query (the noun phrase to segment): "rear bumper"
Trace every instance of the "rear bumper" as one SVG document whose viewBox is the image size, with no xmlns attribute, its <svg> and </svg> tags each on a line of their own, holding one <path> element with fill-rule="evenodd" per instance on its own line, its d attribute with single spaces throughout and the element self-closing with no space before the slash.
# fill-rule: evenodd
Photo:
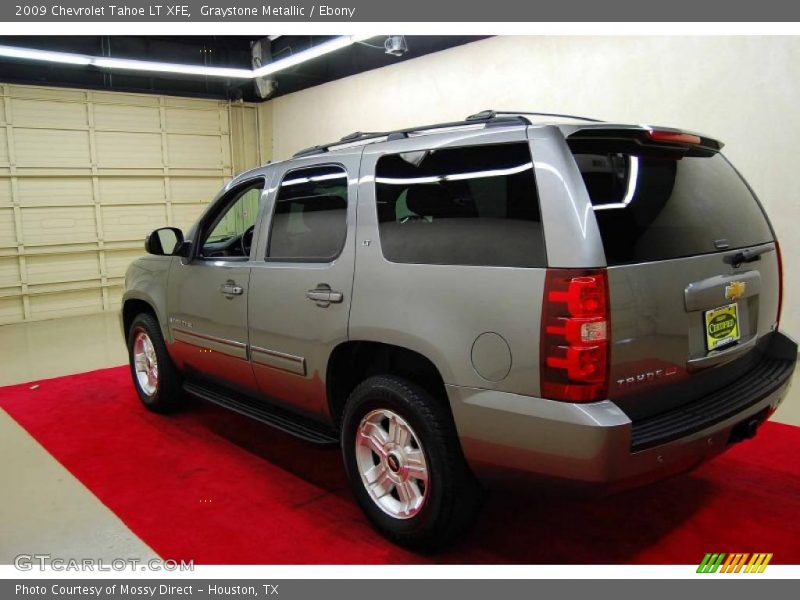
<svg viewBox="0 0 800 600">
<path fill-rule="evenodd" d="M 446 386 L 465 456 L 477 476 L 487 482 L 500 478 L 515 478 L 525 474 L 583 483 L 608 484 L 654 479 L 688 468 L 721 452 L 741 436 L 743 423 L 753 428 L 769 416 L 783 400 L 790 385 L 797 356 L 797 344 L 780 334 L 781 342 L 778 355 L 764 358 L 780 365 L 768 373 L 761 385 L 753 385 L 751 375 L 689 406 L 707 409 L 676 411 L 660 416 L 662 423 L 635 423 L 610 400 L 586 404 L 573 404 L 482 389 Z M 725 405 L 726 395 L 735 399 L 735 405 Z M 666 433 L 668 437 L 653 437 L 653 431 Z"/>
</svg>

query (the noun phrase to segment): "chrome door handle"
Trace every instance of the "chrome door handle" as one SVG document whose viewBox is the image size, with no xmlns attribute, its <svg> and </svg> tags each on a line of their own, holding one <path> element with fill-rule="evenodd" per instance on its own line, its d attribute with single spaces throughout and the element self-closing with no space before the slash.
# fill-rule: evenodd
<svg viewBox="0 0 800 600">
<path fill-rule="evenodd" d="M 229 299 L 236 295 L 242 295 L 244 290 L 242 286 L 237 285 L 233 280 L 228 280 L 226 283 L 222 284 L 219 291 Z"/>
<path fill-rule="evenodd" d="M 333 291 L 328 284 L 319 284 L 315 289 L 307 291 L 306 296 L 309 299 L 313 301 L 320 307 L 326 307 L 333 303 L 341 303 L 343 300 L 343 295 L 341 292 Z"/>
</svg>

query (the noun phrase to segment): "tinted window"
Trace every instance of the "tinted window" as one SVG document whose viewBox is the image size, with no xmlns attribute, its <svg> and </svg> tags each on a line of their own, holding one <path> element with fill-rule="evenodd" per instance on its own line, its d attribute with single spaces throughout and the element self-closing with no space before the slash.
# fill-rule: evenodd
<svg viewBox="0 0 800 600">
<path fill-rule="evenodd" d="M 393 262 L 521 267 L 543 267 L 546 262 L 540 215 L 531 157 L 527 144 L 521 143 L 427 151 L 385 156 L 378 160 L 376 171 L 376 188 L 381 247 L 385 257 Z"/>
<path fill-rule="evenodd" d="M 347 174 L 341 167 L 324 166 L 297 170 L 286 174 L 279 188 L 271 229 L 268 253 L 268 258 L 310 260 L 331 260 L 341 252 L 346 235 L 347 191 Z"/>
<path fill-rule="evenodd" d="M 240 189 L 229 198 L 227 204 L 207 227 L 200 246 L 202 257 L 236 256 L 240 257 L 248 255 L 252 240 L 252 231 L 260 209 L 264 183 L 262 179 L 257 182 Z"/>
<path fill-rule="evenodd" d="M 608 263 L 615 264 L 670 259 L 750 246 L 772 241 L 772 234 L 761 208 L 740 177 L 721 155 L 698 157 L 637 156 L 627 154 L 610 153 L 606 154 L 574 154 L 594 207 Z"/>
</svg>

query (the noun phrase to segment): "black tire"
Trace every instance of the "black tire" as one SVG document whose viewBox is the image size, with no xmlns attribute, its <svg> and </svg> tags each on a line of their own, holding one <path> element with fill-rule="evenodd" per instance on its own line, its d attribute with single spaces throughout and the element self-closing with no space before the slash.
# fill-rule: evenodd
<svg viewBox="0 0 800 600">
<path fill-rule="evenodd" d="M 134 318 L 128 331 L 127 342 L 130 369 L 133 382 L 138 395 L 145 407 L 154 412 L 161 413 L 169 412 L 175 409 L 181 404 L 183 399 L 182 380 L 167 351 L 159 324 L 155 317 L 149 313 L 140 313 Z M 158 367 L 158 379 L 155 391 L 149 394 L 142 388 L 137 378 L 134 361 L 134 346 L 136 338 L 140 331 L 146 333 L 152 343 Z"/>
<path fill-rule="evenodd" d="M 359 504 L 373 525 L 393 542 L 412 549 L 429 552 L 442 549 L 470 527 L 477 513 L 481 499 L 481 490 L 465 461 L 451 415 L 446 406 L 420 387 L 400 377 L 380 375 L 368 378 L 353 391 L 347 402 L 343 416 L 341 444 L 345 467 L 354 494 Z M 365 416 L 378 409 L 391 411 L 406 421 L 418 439 L 424 453 L 428 474 L 427 494 L 419 511 L 411 518 L 399 518 L 388 514 L 373 500 L 362 479 L 356 456 L 356 437 L 361 421 Z"/>
</svg>

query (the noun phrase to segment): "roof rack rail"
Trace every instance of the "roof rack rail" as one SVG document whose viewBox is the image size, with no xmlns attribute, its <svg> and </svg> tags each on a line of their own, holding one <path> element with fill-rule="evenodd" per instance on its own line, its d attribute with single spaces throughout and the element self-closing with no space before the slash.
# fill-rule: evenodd
<svg viewBox="0 0 800 600">
<path fill-rule="evenodd" d="M 363 132 L 357 131 L 342 137 L 339 141 L 343 143 L 354 141 L 364 138 L 369 138 L 373 137 L 386 135 L 386 133 L 376 132 Z"/>
<path fill-rule="evenodd" d="M 519 115 L 540 116 L 575 119 L 589 122 L 602 123 L 602 120 L 574 115 L 566 114 L 541 112 L 521 111 L 499 111 L 488 109 L 472 115 L 468 116 L 466 120 L 471 121 L 484 120 L 498 117 L 499 116 Z"/>
<path fill-rule="evenodd" d="M 470 126 L 482 123 L 487 127 L 518 125 L 531 125 L 530 121 L 519 114 L 507 113 L 494 113 L 490 111 L 483 111 L 491 113 L 484 116 L 475 115 L 463 121 L 441 123 L 383 132 L 356 132 L 349 134 L 334 142 L 310 147 L 295 153 L 292 158 L 305 157 L 327 152 L 336 147 L 361 142 L 369 143 L 371 141 L 386 140 L 391 141 L 406 138 L 411 134 L 440 129 L 454 128 Z"/>
</svg>

